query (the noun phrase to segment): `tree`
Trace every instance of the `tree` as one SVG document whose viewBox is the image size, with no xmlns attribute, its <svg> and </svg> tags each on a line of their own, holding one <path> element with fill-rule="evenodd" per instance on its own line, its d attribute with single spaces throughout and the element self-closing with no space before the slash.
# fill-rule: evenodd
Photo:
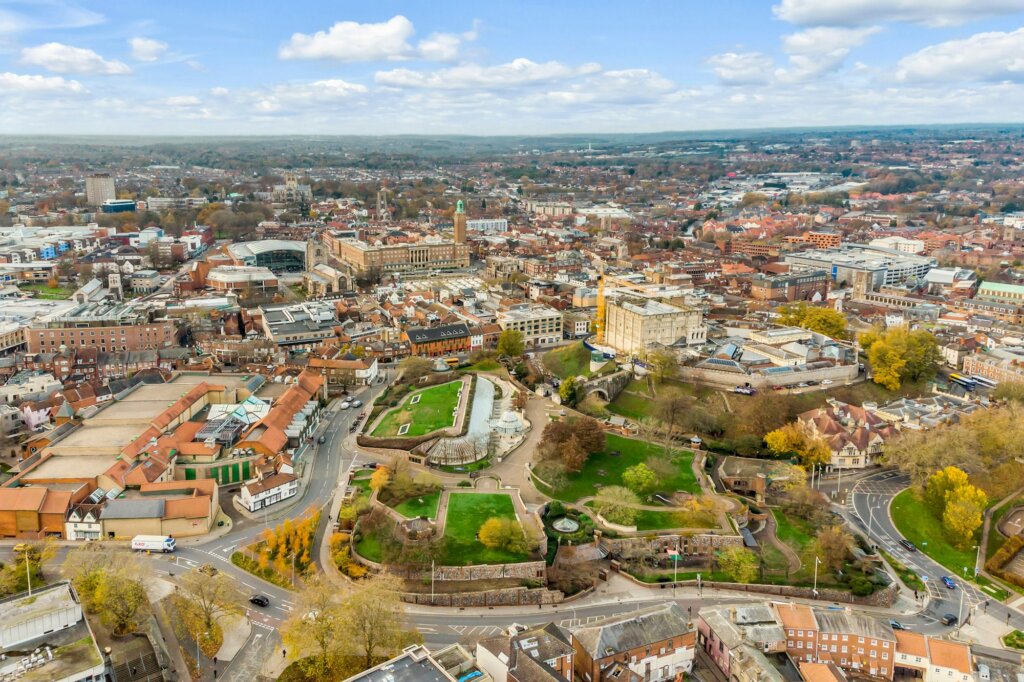
<svg viewBox="0 0 1024 682">
<path fill-rule="evenodd" d="M 720 551 L 717 557 L 718 563 L 723 572 L 736 582 L 741 583 L 749 583 L 756 579 L 759 569 L 759 563 L 757 557 L 752 553 L 739 546 L 730 546 Z"/>
<path fill-rule="evenodd" d="M 860 335 L 859 342 L 865 348 L 868 360 L 872 369 L 874 382 L 891 390 L 898 390 L 904 381 L 919 381 L 933 377 L 941 354 L 934 336 L 926 330 L 909 331 L 904 327 L 895 327 L 885 330 L 875 329 Z"/>
<path fill-rule="evenodd" d="M 559 388 L 559 394 L 562 403 L 571 406 L 576 404 L 578 396 L 578 387 L 576 377 L 569 377 L 561 381 Z"/>
<path fill-rule="evenodd" d="M 640 463 L 626 469 L 622 475 L 622 479 L 625 486 L 641 497 L 647 497 L 656 489 L 658 482 L 658 475 L 644 463 Z"/>
<path fill-rule="evenodd" d="M 143 583 L 133 574 L 121 568 L 104 573 L 94 594 L 94 603 L 100 605 L 99 615 L 104 624 L 111 628 L 114 635 L 124 635 L 136 631 L 149 611 L 149 600 Z"/>
<path fill-rule="evenodd" d="M 418 632 L 406 628 L 405 615 L 399 596 L 399 583 L 393 577 L 381 575 L 360 582 L 354 590 L 346 595 L 342 603 L 341 625 L 335 632 L 340 641 L 352 646 L 350 650 L 364 670 L 395 655 L 408 645 L 421 641 Z"/>
<path fill-rule="evenodd" d="M 411 356 L 402 360 L 399 364 L 399 368 L 405 381 L 409 382 L 413 382 L 431 373 L 432 369 L 432 363 L 428 359 L 416 356 Z"/>
<path fill-rule="evenodd" d="M 785 306 L 780 310 L 779 324 L 797 326 L 834 338 L 841 338 L 845 337 L 847 325 L 845 315 L 831 308 L 811 306 L 805 303 L 800 303 L 790 306 Z"/>
<path fill-rule="evenodd" d="M 935 518 L 942 519 L 945 513 L 949 493 L 959 488 L 970 485 L 968 475 L 962 470 L 954 466 L 947 466 L 933 474 L 928 480 L 924 491 L 923 500 L 926 507 Z"/>
<path fill-rule="evenodd" d="M 652 350 L 647 356 L 647 362 L 651 369 L 658 383 L 663 383 L 665 379 L 675 376 L 678 372 L 679 368 L 679 363 L 678 356 L 670 350 L 666 349 Z"/>
<path fill-rule="evenodd" d="M 1019 403 L 1024 403 L 1024 382 L 1007 382 L 1003 381 L 992 391 L 992 397 L 997 400 L 1002 400 Z"/>
<path fill-rule="evenodd" d="M 224 573 L 205 571 L 195 569 L 183 575 L 180 581 L 180 593 L 183 599 L 199 613 L 205 633 L 210 631 L 216 621 L 225 616 L 241 612 L 243 598 L 235 580 Z M 193 632 L 192 635 L 199 636 L 200 632 Z"/>
<path fill-rule="evenodd" d="M 600 423 L 588 416 L 569 420 L 549 422 L 544 429 L 538 449 L 543 460 L 559 460 L 567 470 L 579 472 L 589 455 L 602 449 L 605 444 L 605 435 Z"/>
<path fill-rule="evenodd" d="M 513 329 L 505 329 L 499 336 L 497 346 L 497 351 L 499 355 L 515 358 L 523 355 L 525 349 L 525 345 L 523 335 L 521 331 Z"/>
<path fill-rule="evenodd" d="M 849 555 L 852 542 L 852 538 L 840 525 L 830 525 L 822 528 L 817 532 L 815 540 L 816 556 L 820 559 L 827 570 L 834 571 L 841 569 Z"/>
<path fill-rule="evenodd" d="M 944 529 L 952 542 L 959 549 L 963 550 L 969 548 L 983 522 L 983 515 L 988 502 L 988 498 L 984 491 L 972 485 L 967 484 L 946 492 L 946 504 L 942 519 Z"/>
<path fill-rule="evenodd" d="M 369 485 L 372 490 L 379 491 L 387 486 L 391 479 L 390 470 L 386 467 L 378 466 L 371 476 Z"/>
<path fill-rule="evenodd" d="M 825 464 L 831 461 L 831 451 L 827 443 L 815 434 L 810 433 L 798 423 L 794 422 L 785 425 L 765 435 L 764 439 L 770 451 L 777 455 L 795 454 L 799 459 L 802 465 L 809 467 L 815 464 Z"/>
<path fill-rule="evenodd" d="M 603 518 L 612 523 L 622 525 L 631 525 L 635 520 L 640 502 L 636 494 L 624 486 L 607 486 L 600 489 L 595 497 L 594 504 L 595 509 Z"/>
<path fill-rule="evenodd" d="M 296 600 L 296 606 L 291 616 L 282 627 L 281 634 L 293 658 L 301 658 L 301 667 L 308 678 L 319 682 L 340 678 L 339 669 L 342 655 L 346 653 L 343 641 L 338 638 L 337 633 L 343 626 L 344 610 L 337 598 L 337 588 L 318 574 L 308 580 Z"/>
<path fill-rule="evenodd" d="M 521 553 L 529 551 L 526 535 L 521 525 L 515 519 L 492 517 L 481 526 L 478 533 L 479 540 L 484 546 L 494 549 L 502 549 L 510 552 Z"/>
</svg>

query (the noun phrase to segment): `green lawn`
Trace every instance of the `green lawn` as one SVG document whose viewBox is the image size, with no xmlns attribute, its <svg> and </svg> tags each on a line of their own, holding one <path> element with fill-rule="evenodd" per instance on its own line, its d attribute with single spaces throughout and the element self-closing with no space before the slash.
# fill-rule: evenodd
<svg viewBox="0 0 1024 682">
<path fill-rule="evenodd" d="M 53 287 L 43 284 L 23 284 L 18 287 L 22 290 L 35 293 L 37 298 L 57 300 L 64 300 L 70 298 L 76 289 L 72 287 Z"/>
<path fill-rule="evenodd" d="M 453 493 L 449 497 L 444 533 L 444 551 L 438 562 L 444 565 L 488 564 L 509 563 L 527 560 L 529 555 L 510 552 L 502 549 L 487 548 L 476 539 L 476 535 L 483 523 L 493 517 L 515 519 L 516 515 L 512 499 L 508 494 L 492 493 Z"/>
<path fill-rule="evenodd" d="M 394 507 L 395 511 L 407 518 L 417 518 L 423 516 L 434 518 L 436 517 L 441 492 L 439 490 L 406 500 Z"/>
<path fill-rule="evenodd" d="M 571 376 L 591 376 L 590 365 L 591 351 L 587 349 L 581 341 L 567 346 L 547 352 L 543 357 L 543 364 L 551 373 L 560 378 L 564 379 Z"/>
<path fill-rule="evenodd" d="M 691 513 L 669 510 L 664 511 L 644 510 L 639 510 L 634 523 L 638 531 L 651 530 L 665 530 L 679 528 L 707 528 L 716 526 L 713 514 L 708 513 Z"/>
<path fill-rule="evenodd" d="M 568 474 L 566 484 L 555 491 L 554 497 L 569 503 L 597 493 L 596 483 L 605 486 L 621 485 L 623 470 L 650 459 L 665 460 L 664 449 L 660 446 L 608 433 L 605 449 L 590 456 L 579 473 Z M 696 494 L 700 489 L 692 470 L 693 453 L 689 451 L 675 451 L 669 459 L 675 473 L 671 476 L 662 478 L 659 484 L 659 492 L 685 491 Z M 618 456 L 611 455 L 613 451 L 620 452 Z"/>
<path fill-rule="evenodd" d="M 1024 633 L 1019 630 L 1014 630 L 1003 637 L 1002 640 L 1005 645 L 1012 648 L 1020 650 L 1024 650 Z"/>
<path fill-rule="evenodd" d="M 799 553 L 813 540 L 817 530 L 807 521 L 794 516 L 789 516 L 780 510 L 772 510 L 777 526 L 777 533 L 778 538 Z"/>
<path fill-rule="evenodd" d="M 493 372 L 501 369 L 502 365 L 497 360 L 491 359 L 486 359 L 459 369 L 463 372 Z"/>
<path fill-rule="evenodd" d="M 459 402 L 458 391 L 463 384 L 459 380 L 413 392 L 405 398 L 399 406 L 390 409 L 373 432 L 372 436 L 383 437 L 397 436 L 401 426 L 408 423 L 411 425 L 407 432 L 401 435 L 412 437 L 423 435 L 439 429 L 451 427 L 455 420 L 453 413 Z M 409 404 L 416 395 L 422 396 L 417 404 Z"/>
<path fill-rule="evenodd" d="M 607 409 L 611 412 L 635 421 L 638 421 L 647 416 L 652 404 L 652 399 L 645 395 L 628 391 L 622 391 L 612 402 L 607 405 Z"/>
<path fill-rule="evenodd" d="M 356 550 L 358 554 L 371 561 L 380 563 L 383 557 L 379 537 L 376 535 L 363 533 L 356 545 Z"/>
<path fill-rule="evenodd" d="M 898 494 L 893 500 L 891 508 L 891 515 L 897 529 L 903 536 L 912 542 L 923 552 L 948 569 L 954 577 L 963 578 L 965 566 L 969 576 L 973 576 L 976 555 L 974 550 L 969 548 L 965 551 L 960 550 L 951 545 L 947 539 L 940 520 L 935 518 L 916 497 L 912 489 L 907 489 Z M 938 575 L 930 578 L 937 579 Z"/>
</svg>

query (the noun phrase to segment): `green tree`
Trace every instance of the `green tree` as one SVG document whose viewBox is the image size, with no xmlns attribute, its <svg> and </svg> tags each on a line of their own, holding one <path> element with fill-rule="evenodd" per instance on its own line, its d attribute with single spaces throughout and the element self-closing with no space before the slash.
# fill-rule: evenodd
<svg viewBox="0 0 1024 682">
<path fill-rule="evenodd" d="M 571 406 L 576 404 L 578 396 L 578 387 L 576 377 L 569 377 L 561 381 L 559 388 L 559 395 L 563 404 Z"/>
<path fill-rule="evenodd" d="M 1024 403 L 1024 382 L 1007 382 L 1003 381 L 992 391 L 992 397 L 997 400 L 1002 400 L 1020 403 Z"/>
<path fill-rule="evenodd" d="M 874 382 L 891 390 L 898 390 L 904 382 L 925 380 L 934 376 L 941 354 L 934 336 L 926 330 L 909 331 L 904 327 L 894 327 L 886 330 L 876 329 L 860 334 L 859 341 L 866 351 L 867 357 L 872 369 Z"/>
<path fill-rule="evenodd" d="M 636 494 L 624 486 L 607 486 L 601 488 L 595 497 L 594 506 L 597 512 L 609 522 L 621 525 L 630 525 L 635 521 L 640 501 Z"/>
<path fill-rule="evenodd" d="M 658 383 L 663 383 L 666 379 L 674 376 L 678 373 L 679 367 L 679 362 L 678 357 L 673 351 L 666 349 L 660 349 L 649 352 L 647 356 L 647 361 Z"/>
<path fill-rule="evenodd" d="M 720 551 L 717 556 L 718 565 L 724 573 L 737 583 L 749 583 L 758 577 L 759 565 L 757 557 L 752 553 L 739 546 L 730 546 Z"/>
<path fill-rule="evenodd" d="M 497 352 L 502 355 L 514 358 L 523 355 L 525 348 L 523 335 L 521 331 L 513 329 L 505 329 L 499 336 L 497 347 Z"/>
<path fill-rule="evenodd" d="M 652 493 L 656 488 L 658 483 L 658 477 L 653 470 L 644 463 L 639 463 L 626 469 L 622 475 L 622 479 L 625 486 L 634 492 L 639 496 L 646 497 Z"/>
</svg>

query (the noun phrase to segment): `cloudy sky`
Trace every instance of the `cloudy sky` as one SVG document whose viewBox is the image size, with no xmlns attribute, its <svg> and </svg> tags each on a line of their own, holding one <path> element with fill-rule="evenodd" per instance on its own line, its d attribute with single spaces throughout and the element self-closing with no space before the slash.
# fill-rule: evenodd
<svg viewBox="0 0 1024 682">
<path fill-rule="evenodd" d="M 1024 104 L 1024 0 L 585 0 L 395 2 L 192 0 L 0 0 L 0 133 L 256 134 L 521 133 L 632 132 L 777 126 L 1021 121 Z"/>
</svg>

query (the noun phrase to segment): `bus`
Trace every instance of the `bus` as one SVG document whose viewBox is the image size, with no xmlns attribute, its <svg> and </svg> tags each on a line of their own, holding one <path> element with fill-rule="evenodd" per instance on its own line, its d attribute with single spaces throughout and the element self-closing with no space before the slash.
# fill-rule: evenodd
<svg viewBox="0 0 1024 682">
<path fill-rule="evenodd" d="M 977 375 L 971 375 L 970 378 L 976 383 L 984 387 L 993 388 L 997 387 L 999 382 L 988 378 Z"/>
<path fill-rule="evenodd" d="M 950 381 L 959 385 L 970 391 L 977 387 L 977 383 L 971 379 L 958 374 L 950 374 Z"/>
</svg>

